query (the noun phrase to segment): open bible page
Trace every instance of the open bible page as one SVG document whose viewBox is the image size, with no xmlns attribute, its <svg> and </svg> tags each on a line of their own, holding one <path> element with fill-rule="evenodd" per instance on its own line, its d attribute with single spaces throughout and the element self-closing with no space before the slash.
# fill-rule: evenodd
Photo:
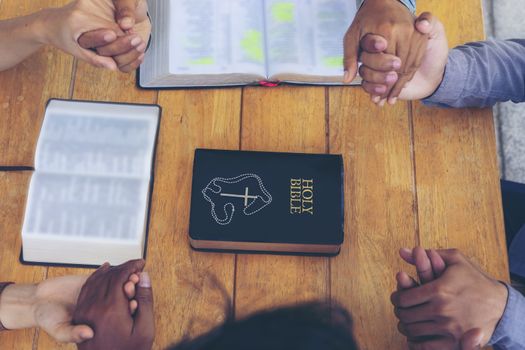
<svg viewBox="0 0 525 350">
<path fill-rule="evenodd" d="M 264 52 L 264 25 L 262 12 L 263 8 L 262 0 L 182 0 L 170 2 L 170 73 L 180 75 L 199 75 L 236 74 L 251 75 L 260 79 L 266 77 L 266 60 Z"/>
<path fill-rule="evenodd" d="M 29 199 L 24 222 L 24 235 L 59 236 L 67 239 L 94 240 L 110 240 L 139 241 L 143 239 L 146 216 L 149 180 L 128 178 L 121 179 L 112 177 L 51 174 L 37 173 L 33 175 L 30 186 Z"/>
<path fill-rule="evenodd" d="M 144 107 L 120 105 L 96 104 L 63 101 L 55 105 L 51 104 L 47 110 L 46 115 L 39 139 L 36 154 L 36 171 L 43 173 L 52 173 L 109 176 L 145 178 L 149 179 L 157 129 L 158 118 L 151 115 Z"/>
<path fill-rule="evenodd" d="M 279 80 L 286 80 L 341 83 L 343 75 L 343 38 L 356 14 L 356 6 L 355 1 L 343 0 L 318 0 L 292 1 L 266 0 L 268 37 L 269 63 L 270 77 Z"/>
</svg>

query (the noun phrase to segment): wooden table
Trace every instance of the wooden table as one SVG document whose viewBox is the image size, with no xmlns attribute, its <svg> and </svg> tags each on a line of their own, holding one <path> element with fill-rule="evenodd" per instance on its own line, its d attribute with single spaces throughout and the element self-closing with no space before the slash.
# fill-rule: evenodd
<svg viewBox="0 0 525 350">
<path fill-rule="evenodd" d="M 397 256 L 397 248 L 421 244 L 427 247 L 458 247 L 498 279 L 508 279 L 507 264 L 493 122 L 491 110 L 442 110 L 426 108 L 419 103 L 399 103 L 394 107 L 377 108 L 359 87 L 295 87 L 170 91 L 141 91 L 134 86 L 135 76 L 108 72 L 93 68 L 53 49 L 47 48 L 14 69 L 0 74 L 0 166 L 33 166 L 35 147 L 46 101 L 51 97 L 160 104 L 164 109 L 155 167 L 156 179 L 152 205 L 149 247 L 147 263 L 154 283 L 157 320 L 156 349 L 160 349 L 186 334 L 195 334 L 216 324 L 223 318 L 224 298 L 211 281 L 212 274 L 222 283 L 238 317 L 266 307 L 317 299 L 336 299 L 352 311 L 355 319 L 355 332 L 362 349 L 406 349 L 404 340 L 398 333 L 389 297 L 395 286 L 394 273 L 406 267 Z M 343 154 L 346 168 L 346 238 L 340 256 L 332 258 L 197 253 L 190 249 L 187 239 L 193 154 L 196 147 Z M 0 279 L 21 282 L 37 282 L 47 277 L 91 272 L 86 270 L 22 266 L 19 262 L 20 235 L 30 171 L 0 172 Z M 419 10 L 431 10 L 444 21 L 452 45 L 483 38 L 482 14 L 479 0 L 418 0 Z M 75 347 L 58 345 L 43 332 L 29 330 L 0 334 L 0 349 L 71 349 Z M 22 15 L 45 7 L 64 5 L 68 0 L 0 0 L 0 18 Z"/>
</svg>

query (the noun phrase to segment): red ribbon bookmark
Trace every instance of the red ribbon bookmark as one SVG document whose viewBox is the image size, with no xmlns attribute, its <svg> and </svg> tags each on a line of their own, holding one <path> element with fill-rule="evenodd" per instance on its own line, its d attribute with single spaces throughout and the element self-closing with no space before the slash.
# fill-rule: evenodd
<svg viewBox="0 0 525 350">
<path fill-rule="evenodd" d="M 280 82 L 261 81 L 259 81 L 259 85 L 266 87 L 276 87 L 278 86 Z"/>
</svg>

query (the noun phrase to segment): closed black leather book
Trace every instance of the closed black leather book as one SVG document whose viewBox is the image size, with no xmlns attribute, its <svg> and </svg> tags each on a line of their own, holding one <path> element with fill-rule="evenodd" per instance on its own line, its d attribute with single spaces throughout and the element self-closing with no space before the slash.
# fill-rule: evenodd
<svg viewBox="0 0 525 350">
<path fill-rule="evenodd" d="M 191 246 L 196 250 L 249 251 L 306 254 L 335 255 L 339 253 L 344 234 L 343 225 L 344 221 L 343 160 L 341 155 L 280 153 L 212 150 L 196 149 L 194 162 L 189 234 Z"/>
</svg>

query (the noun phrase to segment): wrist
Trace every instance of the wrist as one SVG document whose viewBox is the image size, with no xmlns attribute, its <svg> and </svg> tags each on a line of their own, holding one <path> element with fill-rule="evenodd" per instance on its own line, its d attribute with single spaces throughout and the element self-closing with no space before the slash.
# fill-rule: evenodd
<svg viewBox="0 0 525 350">
<path fill-rule="evenodd" d="M 509 292 L 508 288 L 504 283 L 497 281 L 493 281 L 494 285 L 492 302 L 494 311 L 488 318 L 489 323 L 483 340 L 482 344 L 487 344 L 496 330 L 504 314 L 506 309 L 509 296 Z"/>
<path fill-rule="evenodd" d="M 446 68 L 445 66 L 442 70 L 432 75 L 436 77 L 433 79 L 429 79 L 429 86 L 427 90 L 425 90 L 429 93 L 425 94 L 425 97 L 421 98 L 423 100 L 428 99 L 435 95 L 436 93 L 440 88 L 443 82 L 445 76 Z"/>
<path fill-rule="evenodd" d="M 34 315 L 34 306 L 36 302 L 36 292 L 37 286 L 33 284 L 20 285 L 12 284 L 5 288 L 0 298 L 0 321 L 6 329 L 14 330 L 35 327 L 36 323 Z"/>
<path fill-rule="evenodd" d="M 47 45 L 51 44 L 51 36 L 50 29 L 52 26 L 53 16 L 56 20 L 56 16 L 54 16 L 56 9 L 52 8 L 44 9 L 34 14 L 34 18 L 31 24 L 31 31 L 33 36 L 38 43 L 43 45 Z"/>
</svg>

